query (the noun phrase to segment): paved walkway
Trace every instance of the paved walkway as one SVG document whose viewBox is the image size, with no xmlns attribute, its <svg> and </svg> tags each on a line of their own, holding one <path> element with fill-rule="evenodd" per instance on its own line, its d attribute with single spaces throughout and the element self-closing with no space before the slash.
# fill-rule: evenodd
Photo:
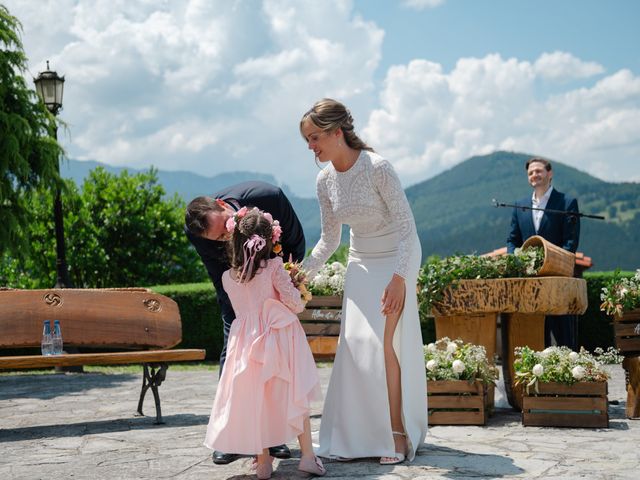
<svg viewBox="0 0 640 480">
<path fill-rule="evenodd" d="M 213 479 L 254 480 L 255 476 L 249 474 L 249 460 L 241 459 L 227 466 L 214 466 L 210 453 L 202 444 L 211 404 L 215 393 L 217 374 L 208 370 L 174 371 L 170 368 L 165 382 L 160 388 L 165 425 L 153 425 L 154 411 L 152 396 L 148 397 L 145 411 L 149 417 L 133 417 L 141 381 L 138 374 L 73 374 L 0 376 L 0 479 Z M 327 462 L 328 479 L 436 479 L 491 478 L 640 479 L 640 421 L 628 421 L 624 415 L 625 392 L 623 371 L 620 366 L 610 367 L 613 377 L 609 385 L 609 400 L 618 403 L 610 405 L 610 429 L 567 429 L 522 427 L 518 413 L 498 408 L 486 427 L 444 426 L 432 427 L 414 462 L 395 466 L 380 466 L 375 459 L 347 463 Z M 305 478 L 296 471 L 297 460 L 285 460 L 278 463 L 273 479 Z M 317 432 L 322 404 L 316 404 L 311 427 Z M 324 389 L 330 375 L 330 366 L 320 369 Z M 495 404 L 504 406 L 504 397 L 498 388 Z"/>
</svg>

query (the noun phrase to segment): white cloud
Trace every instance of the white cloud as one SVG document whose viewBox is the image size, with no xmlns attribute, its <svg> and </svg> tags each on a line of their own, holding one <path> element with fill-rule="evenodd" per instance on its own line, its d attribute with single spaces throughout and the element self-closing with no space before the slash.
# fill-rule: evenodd
<svg viewBox="0 0 640 480">
<path fill-rule="evenodd" d="M 462 58 L 451 72 L 445 73 L 440 65 L 424 60 L 414 60 L 406 65 L 393 67 L 388 71 L 380 98 L 380 107 L 370 114 L 364 134 L 381 153 L 388 156 L 406 182 L 411 183 L 428 178 L 473 155 L 488 153 L 500 149 L 537 153 L 601 176 L 603 158 L 614 159 L 626 168 L 606 172 L 605 178 L 619 181 L 639 178 L 634 162 L 640 152 L 640 78 L 625 69 L 603 78 L 590 86 L 565 90 L 539 99 L 536 88 L 539 78 L 549 78 L 549 71 L 539 67 L 551 58 L 564 59 L 566 64 L 587 66 L 581 72 L 597 72 L 590 63 L 557 52 L 551 55 L 544 54 L 534 63 L 513 59 L 504 59 L 495 53 L 482 58 Z M 557 78 L 575 77 L 575 67 L 572 73 L 565 73 Z"/>
<path fill-rule="evenodd" d="M 403 5 L 409 8 L 412 8 L 417 10 L 421 10 L 429 8 L 434 8 L 439 6 L 443 4 L 446 0 L 404 0 Z"/>
<path fill-rule="evenodd" d="M 543 53 L 536 61 L 534 65 L 534 69 L 537 75 L 543 78 L 553 80 L 570 80 L 574 79 L 587 78 L 604 72 L 604 68 L 599 64 L 594 62 L 584 62 L 569 53 L 557 51 L 552 53 Z"/>
<path fill-rule="evenodd" d="M 317 99 L 331 95 L 341 99 L 363 118 L 374 97 L 373 74 L 380 60 L 384 32 L 355 13 L 351 1 L 273 0 L 258 2 L 218 0 L 158 1 L 98 0 L 8 0 L 9 10 L 25 24 L 24 40 L 32 71 L 42 70 L 46 59 L 66 78 L 63 118 L 69 124 L 70 135 L 65 145 L 70 157 L 141 168 L 152 165 L 169 170 L 188 168 L 206 175 L 242 169 L 279 175 L 285 161 L 290 178 L 281 179 L 310 196 L 314 190 L 315 166 L 297 132 L 300 115 Z"/>
</svg>

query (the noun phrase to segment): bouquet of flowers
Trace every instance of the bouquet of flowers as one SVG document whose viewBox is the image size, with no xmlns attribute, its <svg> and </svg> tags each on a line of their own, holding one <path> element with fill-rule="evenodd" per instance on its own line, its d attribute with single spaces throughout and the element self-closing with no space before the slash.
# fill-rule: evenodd
<svg viewBox="0 0 640 480">
<path fill-rule="evenodd" d="M 312 299 L 312 294 L 307 288 L 307 283 L 308 283 L 306 271 L 302 267 L 300 262 L 289 261 L 284 263 L 284 268 L 289 274 L 293 284 L 300 292 L 301 298 L 305 303 Z"/>
<path fill-rule="evenodd" d="M 580 352 L 575 352 L 567 347 L 549 347 L 540 352 L 534 351 L 527 346 L 515 348 L 516 358 L 514 362 L 515 378 L 515 384 L 524 384 L 529 392 L 529 387 L 534 386 L 538 392 L 538 382 L 557 382 L 569 385 L 580 381 L 591 382 L 600 382 L 605 381 L 609 378 L 608 374 L 602 367 L 602 362 L 582 347 Z M 610 349 L 606 354 L 605 358 L 614 356 L 615 352 Z M 604 353 L 599 356 L 604 358 Z"/>
<path fill-rule="evenodd" d="M 497 370 L 487 359 L 485 347 L 463 342 L 461 339 L 451 340 L 446 336 L 434 342 L 424 346 L 424 355 L 428 380 L 467 380 L 471 382 L 479 379 L 486 384 L 494 384 L 497 379 Z"/>
<path fill-rule="evenodd" d="M 336 261 L 330 264 L 325 264 L 311 281 L 310 284 L 310 288 L 312 293 L 319 296 L 326 295 L 343 295 L 344 291 L 344 287 L 346 268 L 342 263 Z"/>
<path fill-rule="evenodd" d="M 602 288 L 601 297 L 602 302 L 600 309 L 610 315 L 616 315 L 621 316 L 623 312 L 633 310 L 640 307 L 640 269 L 638 269 L 633 277 L 629 278 L 622 276 L 619 271 L 616 271 L 612 279 Z"/>
</svg>

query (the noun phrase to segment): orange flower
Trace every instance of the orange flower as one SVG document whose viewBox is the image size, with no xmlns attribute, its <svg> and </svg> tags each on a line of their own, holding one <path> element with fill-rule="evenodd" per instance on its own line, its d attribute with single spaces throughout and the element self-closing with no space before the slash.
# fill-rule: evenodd
<svg viewBox="0 0 640 480">
<path fill-rule="evenodd" d="M 273 250 L 274 253 L 276 254 L 280 254 L 282 250 L 282 248 L 281 244 L 277 243 L 279 244 L 274 245 Z"/>
</svg>

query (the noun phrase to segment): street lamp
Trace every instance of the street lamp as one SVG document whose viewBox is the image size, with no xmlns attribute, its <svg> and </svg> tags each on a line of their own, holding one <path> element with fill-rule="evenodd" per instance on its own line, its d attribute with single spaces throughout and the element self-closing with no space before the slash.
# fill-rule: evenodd
<svg viewBox="0 0 640 480">
<path fill-rule="evenodd" d="M 55 116 L 62 108 L 62 101 L 64 85 L 64 77 L 60 77 L 56 72 L 49 69 L 49 61 L 47 61 L 47 70 L 39 73 L 37 78 L 33 80 L 38 94 L 49 111 Z M 62 203 L 61 199 L 60 188 L 57 187 L 54 202 L 54 218 L 56 242 L 56 265 L 57 277 L 55 288 L 72 288 L 73 286 L 69 278 L 65 255 L 64 229 Z M 54 136 L 57 141 L 57 125 L 54 128 Z M 59 174 L 59 162 L 57 168 Z"/>
</svg>

